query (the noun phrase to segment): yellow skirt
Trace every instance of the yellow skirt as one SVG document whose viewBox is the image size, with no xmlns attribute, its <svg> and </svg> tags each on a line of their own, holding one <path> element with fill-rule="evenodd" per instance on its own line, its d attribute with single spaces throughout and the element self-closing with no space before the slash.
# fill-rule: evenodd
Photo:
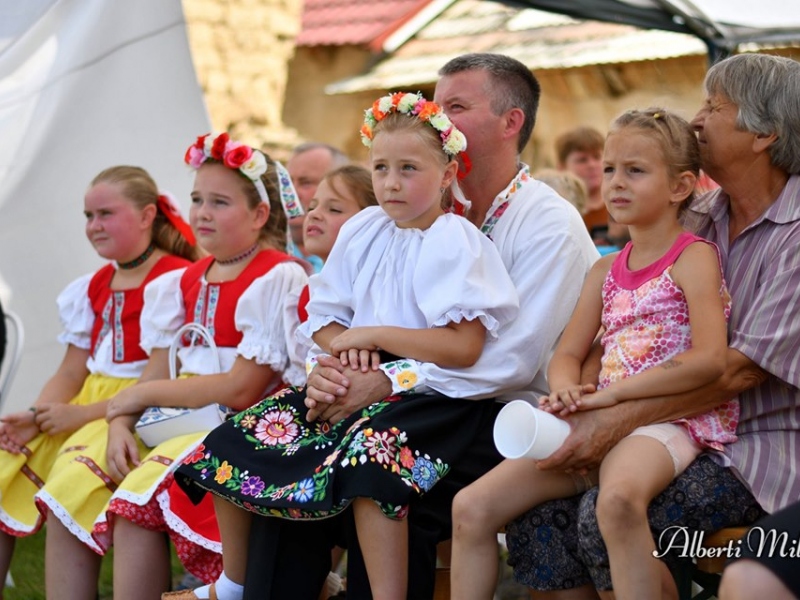
<svg viewBox="0 0 800 600">
<path fill-rule="evenodd" d="M 111 502 L 133 505 L 140 507 L 150 504 L 149 509 L 162 513 L 157 503 L 151 502 L 165 480 L 172 477 L 174 472 L 187 456 L 191 454 L 209 432 L 202 432 L 172 438 L 152 449 L 141 461 L 140 465 L 132 469 L 109 498 L 94 524 L 94 543 L 101 551 L 105 551 L 113 544 L 113 516 L 119 509 L 111 510 Z M 156 521 L 162 521 L 165 515 L 159 514 Z"/>
<path fill-rule="evenodd" d="M 83 431 L 96 431 L 96 424 L 107 425 L 103 419 L 89 423 L 75 432 L 51 436 L 43 433 L 39 434 L 26 445 L 22 454 L 16 455 L 0 450 L 0 529 L 11 535 L 24 536 L 34 534 L 42 526 L 42 518 L 33 497 L 48 484 L 52 475 L 59 472 L 53 468 L 56 462 L 67 449 L 81 444 L 85 445 L 90 439 Z M 112 397 L 121 390 L 135 383 L 136 379 L 114 378 L 97 374 L 90 374 L 77 396 L 69 402 L 73 405 L 89 405 Z M 74 493 L 77 485 L 74 481 L 70 487 L 70 493 Z M 104 445 L 107 436 L 102 434 Z"/>
</svg>

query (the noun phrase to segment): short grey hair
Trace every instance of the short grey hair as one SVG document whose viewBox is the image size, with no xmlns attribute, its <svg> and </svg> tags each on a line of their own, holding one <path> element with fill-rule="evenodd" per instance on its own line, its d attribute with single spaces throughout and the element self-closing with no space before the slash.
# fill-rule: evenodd
<svg viewBox="0 0 800 600">
<path fill-rule="evenodd" d="M 774 134 L 778 137 L 769 149 L 771 164 L 791 174 L 800 174 L 800 63 L 788 58 L 764 54 L 741 54 L 724 59 L 711 67 L 706 76 L 704 86 L 707 94 L 719 94 L 729 99 L 738 107 L 737 124 L 742 130 L 758 134 L 769 135 Z"/>
<path fill-rule="evenodd" d="M 517 151 L 521 153 L 531 136 L 535 123 L 541 92 L 540 84 L 528 67 L 519 61 L 505 55 L 488 53 L 472 53 L 459 56 L 446 63 L 439 71 L 440 76 L 452 75 L 460 72 L 474 70 L 484 70 L 490 74 L 490 84 L 485 91 L 489 97 L 492 110 L 496 115 L 500 115 L 516 107 L 524 112 L 524 120 L 519 136 Z"/>
<path fill-rule="evenodd" d="M 293 148 L 292 153 L 293 156 L 297 156 L 313 150 L 321 148 L 326 150 L 330 153 L 331 159 L 331 170 L 350 164 L 351 160 L 344 152 L 333 146 L 325 143 L 311 141 L 313 142 L 308 142 L 302 143 Z"/>
</svg>

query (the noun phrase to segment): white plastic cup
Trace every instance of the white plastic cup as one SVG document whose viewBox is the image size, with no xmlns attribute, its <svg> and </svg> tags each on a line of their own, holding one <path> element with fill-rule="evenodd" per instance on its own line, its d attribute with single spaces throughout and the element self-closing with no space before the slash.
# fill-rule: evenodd
<svg viewBox="0 0 800 600">
<path fill-rule="evenodd" d="M 529 402 L 522 400 L 515 400 L 508 403 L 502 408 L 495 421 L 493 432 L 495 445 L 500 454 L 509 459 L 524 458 L 543 459 L 549 456 L 561 446 L 570 432 L 570 427 L 567 422 L 554 415 L 532 406 Z"/>
</svg>

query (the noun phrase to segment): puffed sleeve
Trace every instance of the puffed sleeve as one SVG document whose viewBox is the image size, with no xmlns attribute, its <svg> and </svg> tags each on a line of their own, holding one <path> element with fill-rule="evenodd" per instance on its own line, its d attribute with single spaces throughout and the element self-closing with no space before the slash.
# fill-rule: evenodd
<svg viewBox="0 0 800 600">
<path fill-rule="evenodd" d="M 177 269 L 161 275 L 146 285 L 144 292 L 144 304 L 140 318 L 141 331 L 140 340 L 140 346 L 149 355 L 154 348 L 169 348 L 176 332 L 185 321 L 185 309 L 180 285 L 180 281 L 185 269 Z"/>
<path fill-rule="evenodd" d="M 369 256 L 371 247 L 380 236 L 381 230 L 387 227 L 388 220 L 380 207 L 368 207 L 352 217 L 342 226 L 329 256 L 320 273 L 313 275 L 309 280 L 310 300 L 307 306 L 308 320 L 297 330 L 300 341 L 308 345 L 312 345 L 311 335 L 330 323 L 335 322 L 350 328 L 353 316 L 355 276 L 365 257 Z"/>
<path fill-rule="evenodd" d="M 519 310 L 519 300 L 515 286 L 511 279 L 495 245 L 467 220 L 454 215 L 444 215 L 433 224 L 423 240 L 414 277 L 414 290 L 420 309 L 425 316 L 429 327 L 440 327 L 452 322 L 480 319 L 492 339 L 496 338 L 499 329 L 517 317 Z"/>
<path fill-rule="evenodd" d="M 302 266 L 295 262 L 286 261 L 277 265 L 264 275 L 255 280 L 242 295 L 238 301 L 235 317 L 236 328 L 242 333 L 243 337 L 237 349 L 237 354 L 260 365 L 268 365 L 275 371 L 283 373 L 289 366 L 290 361 L 287 343 L 288 337 L 292 332 L 287 332 L 287 327 L 293 327 L 292 323 L 286 321 L 285 305 L 286 299 L 298 295 L 300 290 L 309 280 Z"/>
<path fill-rule="evenodd" d="M 85 350 L 90 349 L 92 328 L 94 323 L 95 317 L 88 294 L 88 290 L 93 274 L 91 273 L 80 277 L 69 284 L 59 295 L 56 300 L 62 331 L 58 337 L 58 341 L 65 345 L 70 344 Z"/>
</svg>

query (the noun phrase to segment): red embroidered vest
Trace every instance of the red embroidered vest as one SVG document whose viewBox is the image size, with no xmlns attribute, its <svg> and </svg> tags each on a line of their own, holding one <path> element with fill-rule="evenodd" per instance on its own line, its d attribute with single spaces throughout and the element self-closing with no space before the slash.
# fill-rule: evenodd
<svg viewBox="0 0 800 600">
<path fill-rule="evenodd" d="M 91 334 L 91 351 L 93 358 L 99 346 L 107 334 L 112 335 L 112 354 L 114 363 L 126 363 L 145 360 L 149 357 L 140 346 L 140 315 L 144 301 L 143 295 L 145 286 L 151 281 L 164 273 L 191 265 L 191 262 L 178 256 L 166 255 L 155 264 L 139 287 L 126 290 L 111 290 L 110 285 L 116 270 L 113 264 L 108 264 L 96 272 L 89 283 L 88 294 L 95 318 Z"/>
<path fill-rule="evenodd" d="M 243 335 L 235 327 L 235 312 L 240 297 L 256 279 L 267 273 L 275 266 L 280 263 L 293 260 L 289 255 L 276 250 L 268 249 L 258 253 L 235 280 L 217 283 L 203 283 L 203 277 L 215 259 L 211 255 L 189 266 L 182 276 L 180 285 L 186 311 L 185 323 L 194 322 L 204 325 L 210 332 L 219 347 L 238 347 Z M 182 342 L 184 346 L 188 346 L 190 342 L 187 335 Z M 199 338 L 192 343 L 203 343 Z"/>
<path fill-rule="evenodd" d="M 307 305 L 310 299 L 310 294 L 309 285 L 305 285 L 301 292 L 299 297 L 298 308 L 297 310 L 299 319 L 301 323 L 305 323 L 308 319 Z"/>
</svg>

